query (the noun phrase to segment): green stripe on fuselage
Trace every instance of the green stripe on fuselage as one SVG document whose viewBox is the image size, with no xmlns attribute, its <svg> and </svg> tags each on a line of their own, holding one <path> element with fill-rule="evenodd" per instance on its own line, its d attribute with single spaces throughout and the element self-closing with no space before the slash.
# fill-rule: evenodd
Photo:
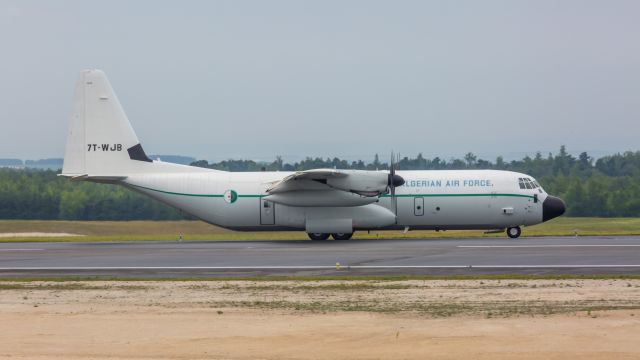
<svg viewBox="0 0 640 360">
<path fill-rule="evenodd" d="M 225 195 L 221 194 L 196 194 L 182 193 L 174 192 L 159 190 L 143 186 L 131 184 L 127 184 L 129 185 L 140 188 L 148 190 L 165 194 L 174 195 L 184 196 L 197 197 L 206 197 L 217 198 L 221 198 Z"/>
<path fill-rule="evenodd" d="M 490 193 L 479 193 L 461 194 L 396 194 L 396 197 L 512 197 L 535 198 L 531 195 L 520 194 L 498 193 L 494 194 Z M 222 198 L 224 194 L 196 194 L 182 193 L 159 190 L 139 185 L 127 184 L 132 186 L 152 191 L 172 195 L 199 197 Z M 251 198 L 260 198 L 268 195 L 249 194 L 243 195 L 238 193 L 238 197 Z M 384 194 L 380 197 L 391 197 L 391 194 Z"/>
</svg>

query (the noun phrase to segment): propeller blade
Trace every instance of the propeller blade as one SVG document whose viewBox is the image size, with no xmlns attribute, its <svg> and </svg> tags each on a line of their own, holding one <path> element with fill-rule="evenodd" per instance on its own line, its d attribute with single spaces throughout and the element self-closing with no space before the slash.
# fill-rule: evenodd
<svg viewBox="0 0 640 360">
<path fill-rule="evenodd" d="M 395 187 L 404 185 L 405 181 L 401 176 L 396 174 L 396 171 L 398 167 L 400 156 L 400 154 L 394 154 L 393 151 L 391 155 L 390 170 L 388 180 L 388 192 L 395 194 Z"/>
<path fill-rule="evenodd" d="M 395 172 L 394 156 L 394 152 L 392 150 L 391 155 L 389 169 L 390 167 L 390 174 L 393 176 Z"/>
<path fill-rule="evenodd" d="M 391 154 L 390 165 L 388 179 L 387 193 L 389 193 L 391 198 L 391 203 L 394 213 L 397 214 L 397 206 L 396 187 L 401 186 L 406 182 L 401 176 L 396 174 L 396 170 L 400 161 L 400 153 L 395 154 L 392 150 Z"/>
<path fill-rule="evenodd" d="M 392 183 L 391 188 L 391 199 L 394 212 L 397 216 L 397 199 L 395 195 L 395 187 Z"/>
<path fill-rule="evenodd" d="M 395 166 L 396 166 L 394 161 L 396 157 L 392 150 L 390 158 L 389 170 L 388 181 L 388 190 L 390 194 L 391 200 L 391 205 L 393 210 L 396 215 L 397 213 L 397 205 L 395 193 L 395 185 L 396 181 L 395 180 L 396 175 L 395 174 Z"/>
</svg>

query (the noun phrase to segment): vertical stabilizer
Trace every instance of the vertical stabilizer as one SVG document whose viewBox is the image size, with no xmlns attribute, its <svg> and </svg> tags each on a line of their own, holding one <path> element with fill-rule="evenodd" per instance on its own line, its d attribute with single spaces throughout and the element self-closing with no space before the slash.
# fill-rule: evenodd
<svg viewBox="0 0 640 360">
<path fill-rule="evenodd" d="M 76 84 L 73 108 L 69 125 L 68 137 L 62 174 L 66 176 L 126 176 L 127 174 L 143 172 L 152 162 L 146 155 L 104 72 L 100 70 L 83 70 Z"/>
</svg>

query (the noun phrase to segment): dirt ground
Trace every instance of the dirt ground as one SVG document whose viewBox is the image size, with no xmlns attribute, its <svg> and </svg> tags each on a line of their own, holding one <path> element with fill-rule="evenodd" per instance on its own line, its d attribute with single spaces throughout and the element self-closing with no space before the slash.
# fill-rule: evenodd
<svg viewBox="0 0 640 360">
<path fill-rule="evenodd" d="M 640 359 L 640 280 L 413 280 L 409 281 L 293 281 L 129 282 L 0 282 L 0 359 L 387 359 Z"/>
</svg>

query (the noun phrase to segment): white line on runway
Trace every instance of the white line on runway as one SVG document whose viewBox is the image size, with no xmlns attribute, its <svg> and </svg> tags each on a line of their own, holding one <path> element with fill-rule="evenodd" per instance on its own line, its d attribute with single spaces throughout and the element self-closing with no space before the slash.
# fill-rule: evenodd
<svg viewBox="0 0 640 360">
<path fill-rule="evenodd" d="M 0 267 L 0 271 L 33 270 L 137 270 L 309 270 L 336 269 L 335 265 L 320 266 L 116 266 L 112 267 L 108 266 L 104 267 L 99 266 L 93 267 Z M 517 269 L 538 268 L 640 268 L 640 264 L 593 264 L 557 265 L 552 264 L 548 265 L 356 265 L 352 266 L 346 265 L 341 265 L 339 269 L 440 269 L 463 268 Z"/>
<path fill-rule="evenodd" d="M 463 245 L 455 246 L 458 248 L 552 248 L 575 247 L 640 247 L 640 244 L 556 244 L 552 245 Z"/>
<path fill-rule="evenodd" d="M 27 248 L 16 248 L 14 249 L 0 249 L 0 252 L 21 251 L 42 251 L 45 249 Z"/>
</svg>

